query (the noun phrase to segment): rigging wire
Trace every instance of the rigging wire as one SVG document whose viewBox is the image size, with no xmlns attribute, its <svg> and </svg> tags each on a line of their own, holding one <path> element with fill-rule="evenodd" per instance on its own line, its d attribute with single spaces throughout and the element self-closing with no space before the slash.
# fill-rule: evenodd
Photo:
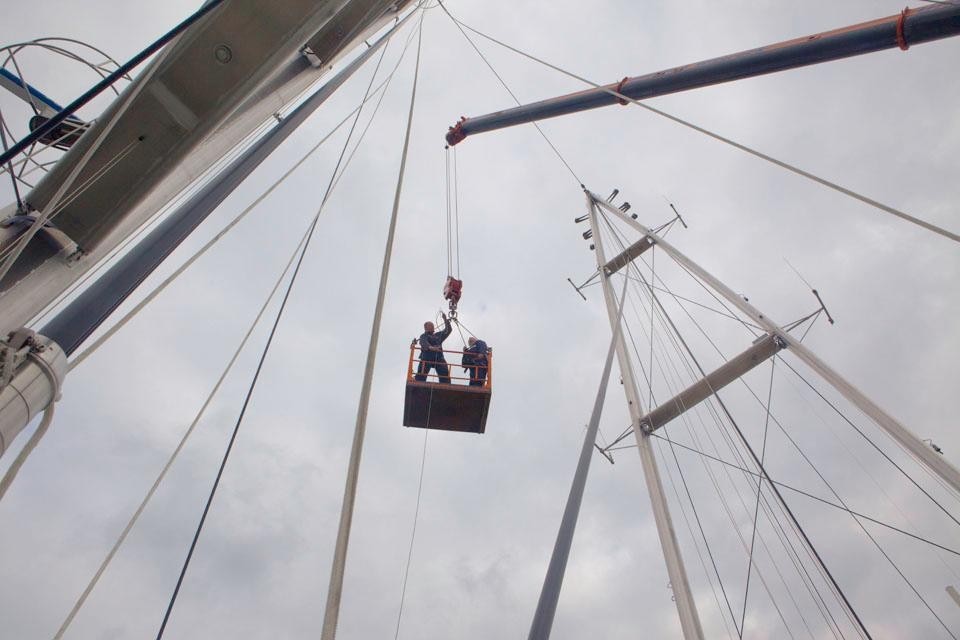
<svg viewBox="0 0 960 640">
<path fill-rule="evenodd" d="M 423 443 L 415 508 L 410 541 L 402 583 L 400 603 L 398 613 L 395 634 L 395 640 L 399 637 L 401 623 L 404 604 L 417 528 L 420 507 L 427 450 L 427 438 L 429 431 L 425 429 Z"/>
<path fill-rule="evenodd" d="M 292 274 L 289 281 L 247 392 L 207 500 L 158 632 L 157 640 L 162 638 L 204 525 L 241 425 L 278 327 L 317 226 L 322 211 L 331 194 L 337 175 L 348 149 L 351 138 L 361 115 L 363 105 L 371 94 L 371 90 L 386 49 L 381 52 L 377 66 L 366 89 L 363 102 L 356 111 L 356 115 L 327 186 L 317 212 L 312 220 Z"/>
<path fill-rule="evenodd" d="M 309 228 L 304 233 L 299 243 L 294 249 L 283 270 L 240 344 L 216 383 L 159 475 L 118 539 L 64 622 L 54 640 L 60 639 L 112 560 L 151 499 L 156 490 L 189 438 L 225 379 L 276 292 L 301 248 L 306 241 Z M 351 161 L 355 152 L 364 139 L 367 131 L 378 111 L 385 92 L 381 92 L 380 97 L 366 126 L 361 133 L 353 150 L 344 163 L 344 168 L 333 184 L 334 190 Z M 338 129 L 346 119 L 335 127 L 331 134 Z M 329 138 L 330 133 L 324 139 Z"/>
<path fill-rule="evenodd" d="M 770 484 L 783 510 L 789 518 L 798 534 L 803 538 L 806 548 L 822 573 L 845 606 L 845 611 L 858 628 L 867 638 L 871 637 L 865 626 L 828 568 L 790 508 L 774 484 Z M 753 462 L 765 476 L 770 477 L 740 427 L 719 395 L 714 391 L 713 395 L 730 424 L 736 432 L 743 445 L 749 453 Z M 696 367 L 700 378 L 706 377 L 706 373 L 701 366 L 670 317 L 666 315 L 657 297 L 653 295 L 653 299 L 658 304 L 672 330 L 671 335 L 676 336 L 690 360 Z M 616 236 L 616 231 L 605 215 L 602 217 L 610 228 L 612 233 Z M 637 270 L 639 277 L 643 278 L 642 274 Z"/>
<path fill-rule="evenodd" d="M 736 523 L 726 503 L 726 501 L 722 492 L 720 492 L 719 488 L 716 483 L 716 479 L 711 474 L 711 478 L 717 491 L 718 496 L 726 511 L 729 518 L 734 528 L 744 547 L 745 552 L 747 547 L 746 542 L 745 542 L 741 533 L 737 530 Z M 628 324 L 626 326 L 632 344 L 635 352 L 637 355 L 637 359 L 645 378 L 647 378 L 648 384 L 651 379 L 647 375 L 646 371 L 644 371 L 643 360 L 639 353 L 639 351 L 637 348 L 637 344 L 632 332 Z M 764 581 L 761 575 L 761 579 L 763 583 L 765 588 L 767 588 L 772 600 L 775 607 L 789 633 L 789 626 L 786 622 L 780 609 L 776 602 L 773 598 L 772 593 L 770 593 L 765 580 Z M 607 226 L 611 228 L 611 232 L 613 236 L 614 241 L 620 245 L 621 249 L 625 247 L 625 242 L 623 242 L 622 238 L 617 235 L 615 231 L 609 223 L 605 220 L 607 222 Z M 634 305 L 634 310 L 641 324 L 641 328 L 643 325 L 643 320 L 640 313 L 636 309 Z M 692 530 L 688 525 L 688 529 L 690 529 L 691 536 L 693 539 L 696 546 L 697 543 L 697 538 L 693 534 Z M 731 615 L 730 618 L 734 623 L 736 627 L 736 619 L 732 614 L 732 610 L 730 611 Z M 681 469 L 677 463 L 677 466 L 682 478 L 683 473 L 682 468 Z M 726 626 L 726 616 L 723 616 L 721 611 L 722 617 Z M 696 508 L 691 499 L 691 506 L 694 510 Z M 707 576 L 708 580 L 712 581 L 708 571 Z M 710 471 L 709 468 L 705 467 L 709 475 Z M 632 268 L 636 269 L 636 265 L 631 265 Z M 657 358 L 658 364 L 660 363 L 659 358 Z M 670 469 L 670 465 L 667 465 L 667 468 Z M 628 279 L 632 280 L 635 278 L 630 278 Z M 681 500 L 681 508 L 683 504 Z M 685 423 L 687 418 L 684 418 Z M 601 234 L 603 230 L 601 227 Z M 802 618 L 802 613 L 800 613 L 800 614 Z M 708 545 L 710 543 L 705 543 Z"/>
<path fill-rule="evenodd" d="M 192 195 L 217 174 L 221 168 L 230 162 L 251 146 L 263 131 L 269 126 L 269 122 L 265 122 L 258 127 L 240 144 L 210 166 L 201 177 L 185 189 L 168 204 L 160 208 L 132 233 L 93 266 L 82 276 L 54 299 L 36 316 L 31 320 L 31 326 L 37 326 L 62 303 L 104 269 L 127 248 L 143 237 L 162 216 Z"/>
<path fill-rule="evenodd" d="M 721 504 L 731 523 L 743 547 L 746 553 L 748 549 L 747 544 L 739 528 L 715 476 L 711 468 L 704 464 L 704 469 L 710 478 Z M 786 581 L 776 562 L 770 549 L 761 535 L 760 537 L 761 543 L 765 551 L 770 558 L 771 562 L 801 619 L 812 638 L 814 633 L 810 629 L 805 617 L 792 593 L 792 590 L 787 586 Z M 758 569 L 758 575 L 774 606 L 784 623 L 786 630 L 790 633 L 789 626 L 784 618 L 782 613 L 762 574 Z M 728 469 L 724 468 L 725 474 L 733 487 L 742 507 L 746 513 L 748 510 L 745 501 L 740 490 L 733 481 Z M 693 439 L 695 443 L 699 443 L 700 439 L 693 430 L 686 413 L 681 418 L 687 428 L 688 432 Z M 800 577 L 820 611 L 824 612 L 821 606 L 810 587 L 803 579 L 803 574 L 798 566 L 794 563 Z M 764 512 L 772 521 L 774 517 L 766 500 L 764 500 Z M 726 436 L 723 424 L 720 423 L 719 417 L 712 414 L 716 425 Z M 699 411 L 694 411 L 704 429 L 706 429 Z M 692 368 L 684 360 L 684 365 L 691 376 L 693 375 Z M 718 448 L 709 435 L 711 431 L 707 430 L 706 432 L 715 450 Z M 656 358 L 662 372 L 663 366 L 659 357 Z M 784 538 L 780 538 L 781 543 L 787 548 Z M 668 337 L 675 343 L 673 336 L 668 333 Z M 739 453 L 733 448 L 736 457 L 740 457 Z M 675 375 L 679 382 L 679 372 L 675 372 Z M 662 349 L 666 352 L 666 347 L 661 344 Z M 679 354 L 679 347 L 675 345 L 676 350 Z M 634 349 L 639 353 L 634 342 Z M 826 615 L 823 619 L 827 620 Z M 827 623 L 829 627 L 829 621 Z"/>
<path fill-rule="evenodd" d="M 323 138 L 307 151 L 281 176 L 266 189 L 249 205 L 228 223 L 214 236 L 198 250 L 133 308 L 112 326 L 83 352 L 69 363 L 70 371 L 81 363 L 101 346 L 124 325 L 197 260 L 216 244 L 263 201 L 305 162 L 330 138 L 357 113 L 368 100 L 373 99 L 371 95 L 339 121 Z M 399 64 L 399 60 L 388 78 L 375 88 L 374 93 L 380 92 L 382 97 Z"/>
<path fill-rule="evenodd" d="M 757 531 L 757 527 L 759 512 L 760 495 L 762 488 L 762 480 L 758 480 L 757 485 L 757 497 L 754 509 L 751 540 L 748 564 L 748 569 L 746 581 L 743 607 L 740 628 L 740 637 L 742 638 L 748 601 L 750 580 L 752 574 L 754 550 L 754 544 Z M 771 358 L 771 368 L 768 389 L 768 394 L 761 452 L 761 462 L 765 461 L 771 412 L 772 396 L 775 368 L 776 360 Z"/>
<path fill-rule="evenodd" d="M 879 519 L 854 510 L 817 495 L 778 480 L 772 482 L 779 487 L 795 493 L 836 509 L 850 514 L 918 541 L 960 557 L 960 551 L 938 543 L 918 534 L 913 533 Z M 754 478 L 761 478 L 762 474 L 735 463 L 731 462 L 677 441 L 673 441 L 676 446 L 718 463 L 739 471 Z M 633 448 L 636 444 L 626 444 L 610 450 L 621 450 Z M 669 438 L 655 432 L 650 435 L 665 441 Z"/>
<path fill-rule="evenodd" d="M 457 151 L 455 146 L 453 149 L 453 212 L 455 247 L 456 257 L 456 277 L 461 280 L 460 259 L 460 232 L 459 209 L 459 199 L 458 186 L 459 188 L 457 165 Z"/>
<path fill-rule="evenodd" d="M 933 609 L 927 601 L 877 541 L 856 517 L 857 516 L 853 516 L 855 521 L 888 562 L 900 576 L 906 584 L 914 593 L 951 637 L 955 637 L 942 620 Z M 812 462 L 800 448 L 797 444 L 784 430 L 783 426 L 774 418 L 778 426 L 785 434 L 803 458 L 811 467 L 829 489 L 836 499 L 846 508 L 846 504 L 818 469 L 814 466 Z M 769 399 L 765 406 L 767 413 L 767 423 L 764 430 L 764 452 L 766 447 L 767 431 L 771 417 L 770 410 Z M 747 583 L 747 593 L 749 593 L 749 580 L 750 574 L 748 570 Z M 691 315 L 691 319 L 703 333 L 703 329 L 696 322 Z M 772 383 L 773 369 L 771 369 L 771 391 L 772 389 Z M 757 496 L 759 502 L 760 492 L 759 485 Z M 745 597 L 744 612 L 745 617 L 746 605 L 746 599 Z M 739 633 L 743 632 L 742 621 Z M 752 542 L 751 544 L 751 564 L 752 562 Z M 714 348 L 717 348 L 714 343 Z"/>
<path fill-rule="evenodd" d="M 95 587 L 144 511 L 175 461 L 191 436 L 228 375 L 280 286 L 307 238 L 305 234 L 295 248 L 283 269 L 221 374 L 176 447 L 167 460 L 154 482 L 104 559 L 54 636 L 54 640 L 60 640 L 63 636 Z"/>
<path fill-rule="evenodd" d="M 701 566 L 710 586 L 721 620 L 723 623 L 728 637 L 732 639 L 733 635 L 730 630 L 728 617 L 724 614 L 722 605 L 714 583 L 713 577 L 706 564 L 700 546 L 699 541 L 695 535 L 687 513 L 685 504 L 681 497 L 680 493 L 673 476 L 673 469 L 671 465 L 664 465 L 667 472 L 667 478 L 676 498 L 686 527 L 691 539 L 694 541 L 694 548 L 697 554 Z M 661 456 L 666 459 L 663 450 L 664 443 L 659 440 L 656 443 Z"/>
<path fill-rule="evenodd" d="M 783 359 L 777 357 L 802 381 L 812 390 L 838 415 L 861 436 L 918 489 L 928 498 L 955 523 L 960 527 L 960 521 L 926 490 L 895 461 L 875 443 L 870 438 L 831 401 L 825 396 L 808 380 L 798 371 Z"/>
<path fill-rule="evenodd" d="M 955 242 L 960 242 L 960 235 L 878 201 L 755 149 L 645 103 L 587 79 L 509 45 L 477 30 L 454 18 L 441 1 L 441 7 L 463 32 L 464 28 L 502 47 L 594 88 L 605 92 L 617 98 L 622 102 L 628 102 L 669 120 L 719 141 L 828 188 L 940 235 Z"/>
<path fill-rule="evenodd" d="M 443 2 L 438 0 L 438 4 L 458 28 L 464 37 L 486 65 L 496 77 L 504 88 L 518 105 L 521 105 L 520 101 L 501 76 L 492 65 L 469 36 L 463 29 L 464 25 L 451 15 Z M 584 186 L 582 181 L 577 174 L 552 141 L 547 136 L 538 123 L 532 122 L 533 125 L 553 151 L 558 158 L 581 188 Z"/>
<path fill-rule="evenodd" d="M 745 553 L 747 550 L 747 544 L 737 526 L 736 521 L 728 505 L 723 493 L 720 489 L 716 479 L 710 469 L 704 465 L 704 468 L 710 477 L 719 499 L 734 529 L 744 548 Z M 789 626 L 786 621 L 781 610 L 776 601 L 761 573 L 760 577 L 764 587 L 770 597 L 771 601 L 789 634 L 790 633 Z M 606 220 L 610 232 L 613 236 L 613 239 L 624 249 L 626 242 L 617 234 L 615 229 Z M 638 361 L 641 365 L 641 369 L 643 369 L 642 358 L 637 347 L 637 344 L 629 328 L 629 325 L 627 325 L 628 332 L 635 352 L 637 356 Z M 699 441 L 691 429 L 686 415 L 684 415 L 683 420 L 694 439 Z M 806 621 L 795 600 L 793 600 L 795 606 L 797 606 L 798 613 L 805 624 L 809 630 L 809 625 L 806 625 Z M 643 324 L 643 319 L 639 311 L 634 307 L 635 312 L 642 328 Z M 639 270 L 635 264 L 631 264 L 628 270 L 629 273 L 630 268 L 636 270 L 639 276 Z M 652 378 L 653 377 L 648 377 L 645 371 L 643 375 L 647 378 L 648 384 L 652 384 Z M 682 470 L 679 466 L 679 462 L 675 457 L 674 462 L 678 466 L 678 470 L 682 475 Z M 742 504 L 745 504 L 738 488 L 737 490 L 737 494 L 740 498 Z M 736 627 L 737 623 L 735 618 L 732 614 L 732 609 L 731 612 L 731 619 Z M 661 367 L 662 371 L 662 364 L 659 357 L 657 357 L 657 362 Z M 783 581 L 783 577 L 778 568 L 777 569 L 778 575 L 780 575 L 781 581 Z M 629 274 L 625 274 L 630 280 L 637 280 L 629 276 Z M 764 547 L 769 555 L 769 550 L 764 543 Z M 672 336 L 668 333 L 667 335 L 673 340 Z M 651 363 L 651 376 L 652 376 L 653 372 Z M 652 324 L 652 329 L 655 329 L 655 325 Z M 666 465 L 669 470 L 671 465 Z M 660 312 L 662 315 L 663 311 L 661 308 Z M 789 587 L 787 589 L 788 593 L 790 593 Z M 681 382 L 681 388 L 684 386 Z M 724 621 L 726 621 L 726 617 L 724 616 Z M 659 335 L 657 335 L 658 340 L 659 342 Z M 654 334 L 652 330 L 650 334 Z M 774 565 L 776 569 L 776 565 L 774 561 Z M 786 584 L 784 581 L 784 585 L 786 588 Z"/>
<path fill-rule="evenodd" d="M 359 477 L 359 470 L 365 433 L 371 386 L 392 255 L 413 120 L 420 69 L 424 15 L 421 11 L 417 33 L 417 53 L 399 171 L 384 251 L 377 297 L 357 411 L 357 417 L 352 442 L 336 540 L 321 634 L 322 640 L 335 640 L 348 546 Z"/>
</svg>

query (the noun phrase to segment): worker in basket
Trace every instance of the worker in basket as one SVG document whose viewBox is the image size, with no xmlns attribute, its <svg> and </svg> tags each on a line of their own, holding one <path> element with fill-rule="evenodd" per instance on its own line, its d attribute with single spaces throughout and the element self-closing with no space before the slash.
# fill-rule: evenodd
<svg viewBox="0 0 960 640">
<path fill-rule="evenodd" d="M 442 345 L 444 340 L 450 335 L 452 328 L 449 320 L 446 314 L 442 314 L 445 326 L 443 330 L 437 333 L 433 323 L 428 321 L 424 323 L 424 332 L 419 339 L 419 344 L 421 349 L 419 365 L 415 380 L 422 382 L 427 380 L 427 376 L 431 368 L 435 369 L 440 383 L 450 384 L 451 380 L 448 366 L 444 357 Z"/>
<path fill-rule="evenodd" d="M 471 335 L 468 339 L 468 347 L 464 349 L 462 360 L 462 365 L 465 371 L 468 371 L 470 376 L 469 386 L 483 386 L 486 380 L 488 369 L 488 356 L 489 348 L 486 342 Z"/>
</svg>

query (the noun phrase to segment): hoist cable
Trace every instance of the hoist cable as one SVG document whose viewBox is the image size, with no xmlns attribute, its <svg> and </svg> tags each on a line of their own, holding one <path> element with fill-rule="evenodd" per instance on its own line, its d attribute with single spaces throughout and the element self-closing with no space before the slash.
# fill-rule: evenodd
<svg viewBox="0 0 960 640">
<path fill-rule="evenodd" d="M 629 102 L 650 112 L 738 149 L 786 170 L 808 179 L 875 208 L 905 220 L 956 242 L 960 242 L 960 235 L 923 220 L 807 171 L 688 121 L 618 92 L 606 86 L 601 85 L 522 51 L 477 30 L 461 22 L 452 16 L 441 2 L 442 8 L 461 30 L 465 28 L 479 36 L 522 56 L 615 97 L 624 102 Z"/>
<path fill-rule="evenodd" d="M 461 279 L 460 254 L 460 233 L 458 180 L 457 157 L 457 151 L 455 146 L 453 152 L 452 174 L 453 176 L 453 206 L 456 267 L 456 278 Z"/>
<path fill-rule="evenodd" d="M 438 0 L 438 4 L 458 28 L 468 42 L 478 55 L 499 81 L 504 88 L 518 105 L 521 105 L 520 101 L 501 76 L 495 69 L 473 41 L 463 29 L 464 25 L 451 15 L 443 2 Z M 576 173 L 571 166 L 551 140 L 547 136 L 538 123 L 532 122 L 533 125 L 553 151 L 558 158 L 580 187 L 583 187 L 583 182 Z"/>
<path fill-rule="evenodd" d="M 450 153 L 449 146 L 445 146 L 445 189 L 446 215 L 445 219 L 446 241 L 445 240 L 447 261 L 446 268 L 446 273 L 452 276 L 452 253 L 451 230 L 451 219 L 452 215 L 451 208 L 451 182 Z"/>
<path fill-rule="evenodd" d="M 363 102 L 357 110 L 355 118 L 329 181 L 317 212 L 311 222 L 291 276 L 246 394 L 239 414 L 232 432 L 191 543 L 157 634 L 157 640 L 162 638 L 193 555 L 228 460 L 253 393 L 255 389 L 266 358 L 268 354 L 294 285 L 298 276 L 324 206 L 328 200 L 337 177 L 337 173 L 349 147 L 351 137 L 361 114 L 363 105 L 369 97 L 376 74 L 385 53 L 385 48 L 380 57 L 375 71 L 366 89 Z"/>
<path fill-rule="evenodd" d="M 417 33 L 418 38 L 417 51 L 411 94 L 398 178 L 384 252 L 378 292 L 357 412 L 357 416 L 352 443 L 336 540 L 321 634 L 321 640 L 334 640 L 336 634 L 348 546 L 359 477 L 359 470 L 365 434 L 371 387 L 390 266 L 411 134 L 422 50 L 422 31 L 424 14 L 421 13 Z"/>
</svg>

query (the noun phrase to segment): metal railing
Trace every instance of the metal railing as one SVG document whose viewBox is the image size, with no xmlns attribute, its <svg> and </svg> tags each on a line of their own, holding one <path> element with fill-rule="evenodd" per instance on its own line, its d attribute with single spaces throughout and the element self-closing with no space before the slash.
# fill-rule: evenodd
<svg viewBox="0 0 960 640">
<path fill-rule="evenodd" d="M 408 363 L 407 382 L 430 382 L 436 384 L 447 384 L 453 386 L 471 386 L 470 383 L 473 379 L 473 368 L 486 368 L 486 375 L 482 385 L 472 385 L 475 388 L 487 390 L 492 389 L 492 364 L 493 358 L 492 349 L 488 349 L 486 356 L 487 360 L 486 365 L 462 365 L 462 355 L 467 354 L 473 356 L 478 355 L 473 352 L 462 350 L 450 350 L 444 349 L 439 353 L 448 354 L 456 354 L 461 356 L 460 361 L 456 362 L 442 362 L 448 367 L 450 383 L 441 383 L 435 367 L 436 361 L 422 359 L 416 357 L 416 351 L 420 348 L 418 340 L 414 339 L 410 346 L 410 353 Z M 424 374 L 420 372 L 422 362 L 429 366 L 429 371 Z M 454 375 L 454 369 L 459 369 L 463 375 Z M 418 376 L 424 377 L 424 380 L 417 380 Z"/>
</svg>

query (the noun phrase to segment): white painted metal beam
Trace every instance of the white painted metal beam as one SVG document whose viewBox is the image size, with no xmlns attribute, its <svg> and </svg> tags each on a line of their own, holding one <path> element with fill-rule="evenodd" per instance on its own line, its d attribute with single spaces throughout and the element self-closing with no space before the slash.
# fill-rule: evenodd
<svg viewBox="0 0 960 640">
<path fill-rule="evenodd" d="M 640 428 L 642 409 L 634 372 L 622 333 L 617 331 L 618 321 L 616 299 L 608 275 L 602 268 L 607 262 L 605 255 L 595 207 L 597 199 L 587 192 L 587 207 L 595 244 L 597 265 L 601 270 L 601 281 L 612 331 L 617 332 L 616 351 L 629 411 L 658 533 L 663 550 L 683 633 L 685 640 L 702 640 L 704 636 L 682 557 L 650 439 Z"/>
<path fill-rule="evenodd" d="M 901 445 L 958 493 L 960 493 L 960 471 L 939 454 L 935 452 L 911 431 L 888 413 L 796 339 L 783 330 L 779 324 L 761 312 L 663 238 L 594 194 L 589 194 L 595 204 L 641 233 L 652 238 L 661 249 L 699 278 L 726 300 L 769 332 L 783 339 L 792 353 L 817 373 L 847 399 L 872 419 Z"/>
</svg>

